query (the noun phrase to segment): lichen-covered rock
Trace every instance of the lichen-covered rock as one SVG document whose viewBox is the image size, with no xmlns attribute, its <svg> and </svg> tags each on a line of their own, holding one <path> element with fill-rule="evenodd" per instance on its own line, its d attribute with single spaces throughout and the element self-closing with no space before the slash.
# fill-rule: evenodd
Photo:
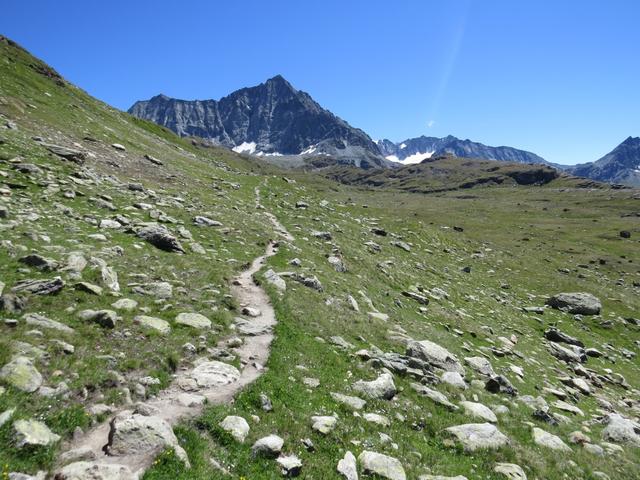
<svg viewBox="0 0 640 480">
<path fill-rule="evenodd" d="M 0 378 L 17 389 L 29 393 L 35 392 L 42 385 L 43 377 L 33 364 L 31 359 L 23 356 L 18 356 L 0 369 Z"/>
<path fill-rule="evenodd" d="M 376 475 L 382 478 L 390 480 L 406 480 L 406 475 L 403 467 L 401 463 L 398 459 L 382 454 L 364 450 L 358 457 L 358 461 L 362 468 L 363 472 L 367 475 Z"/>
<path fill-rule="evenodd" d="M 498 430 L 495 426 L 490 423 L 483 423 L 479 424 L 466 424 L 449 427 L 444 430 L 456 437 L 466 451 L 474 451 L 480 449 L 496 449 L 508 444 L 508 438 Z"/>
<path fill-rule="evenodd" d="M 59 441 L 60 440 L 60 436 L 52 432 L 44 423 L 34 420 L 18 420 L 13 423 L 14 435 L 14 439 L 18 448 L 36 446 L 49 446 Z"/>
<path fill-rule="evenodd" d="M 553 308 L 565 310 L 570 313 L 574 314 L 591 315 L 599 315 L 602 307 L 599 299 L 592 294 L 580 292 L 576 292 L 574 293 L 560 293 L 553 296 L 547 300 L 547 304 Z"/>
</svg>

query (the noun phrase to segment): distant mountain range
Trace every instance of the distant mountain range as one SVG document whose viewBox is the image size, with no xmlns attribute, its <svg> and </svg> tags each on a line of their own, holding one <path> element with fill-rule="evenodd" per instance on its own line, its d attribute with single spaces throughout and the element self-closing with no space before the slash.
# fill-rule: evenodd
<svg viewBox="0 0 640 480">
<path fill-rule="evenodd" d="M 434 155 L 443 155 L 448 154 L 464 158 L 474 158 L 522 163 L 528 163 L 551 164 L 539 156 L 530 152 L 506 146 L 493 147 L 469 140 L 462 140 L 450 135 L 443 138 L 421 136 L 416 138 L 407 139 L 402 142 L 394 143 L 389 140 L 381 140 L 376 143 L 387 160 L 404 164 L 420 163 L 421 161 Z"/>
<path fill-rule="evenodd" d="M 317 164 L 327 165 L 331 162 L 365 168 L 396 167 L 400 164 L 416 164 L 437 155 L 453 155 L 458 157 L 521 163 L 550 165 L 574 175 L 607 182 L 640 186 L 640 138 L 630 137 L 599 161 L 573 166 L 567 166 L 551 163 L 534 153 L 507 146 L 493 147 L 469 140 L 463 140 L 450 135 L 443 138 L 422 136 L 395 143 L 386 139 L 375 142 L 363 131 L 352 126 L 315 102 L 310 95 L 295 88 L 282 76 L 278 75 L 257 86 L 240 89 L 219 100 L 181 100 L 159 95 L 145 101 L 138 101 L 128 110 L 132 115 L 165 126 L 182 136 L 195 136 L 239 152 L 263 157 L 276 162 L 281 165 L 299 165 L 317 157 L 327 157 Z"/>
</svg>

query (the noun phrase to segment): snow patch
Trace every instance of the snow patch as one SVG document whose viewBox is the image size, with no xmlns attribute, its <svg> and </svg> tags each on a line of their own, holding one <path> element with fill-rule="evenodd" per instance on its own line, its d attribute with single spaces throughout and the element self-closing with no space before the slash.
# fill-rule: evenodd
<svg viewBox="0 0 640 480">
<path fill-rule="evenodd" d="M 255 152 L 256 148 L 256 143 L 254 142 L 243 142 L 242 144 L 231 149 L 235 152 L 238 153 L 247 153 L 252 154 Z"/>
<path fill-rule="evenodd" d="M 398 163 L 404 163 L 395 155 L 390 155 L 385 157 L 387 160 Z"/>
<path fill-rule="evenodd" d="M 417 153 L 409 156 L 405 158 L 402 162 L 404 164 L 416 164 L 421 162 L 426 159 L 430 158 L 435 152 L 436 151 L 429 151 L 431 152 Z"/>
<path fill-rule="evenodd" d="M 312 145 L 305 150 L 301 152 L 300 151 L 300 155 L 311 154 L 316 151 L 317 146 L 316 145 Z"/>
<path fill-rule="evenodd" d="M 404 143 L 403 143 L 398 147 L 401 149 L 403 149 L 407 147 L 408 146 Z"/>
</svg>

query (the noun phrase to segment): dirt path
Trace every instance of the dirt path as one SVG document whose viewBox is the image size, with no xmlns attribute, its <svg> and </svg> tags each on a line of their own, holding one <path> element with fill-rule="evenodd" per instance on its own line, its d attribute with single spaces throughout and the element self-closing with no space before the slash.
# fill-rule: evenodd
<svg viewBox="0 0 640 480">
<path fill-rule="evenodd" d="M 83 458 L 74 458 L 91 461 L 82 463 L 74 463 L 61 472 L 67 475 L 56 478 L 73 480 L 87 478 L 128 480 L 140 478 L 160 451 L 166 447 L 166 443 L 159 448 L 157 439 L 158 433 L 153 425 L 162 425 L 160 429 L 169 432 L 165 437 L 171 439 L 173 434 L 165 426 L 170 427 L 187 418 L 199 415 L 205 402 L 210 405 L 229 403 L 238 392 L 257 379 L 263 371 L 268 358 L 273 337 L 273 328 L 277 322 L 274 310 L 265 291 L 253 281 L 253 277 L 265 264 L 267 259 L 277 253 L 278 242 L 270 240 L 264 254 L 254 259 L 249 268 L 238 275 L 232 282 L 230 291 L 246 315 L 236 318 L 237 332 L 244 342 L 232 351 L 240 361 L 241 367 L 239 371 L 230 365 L 202 358 L 191 366 L 179 369 L 171 385 L 156 397 L 113 413 L 111 422 L 104 422 L 69 443 L 65 451 L 84 449 Z M 132 428 L 134 439 L 126 449 L 119 447 L 113 438 L 114 423 L 120 425 L 133 420 L 142 423 L 141 428 Z M 272 214 L 265 212 L 279 234 L 289 242 L 294 239 Z M 219 347 L 226 347 L 227 337 L 219 342 Z M 72 472 L 74 465 L 80 474 Z M 259 203 L 259 189 L 255 190 Z M 114 475 L 116 468 L 120 473 Z M 97 475 L 104 469 L 102 476 Z"/>
</svg>

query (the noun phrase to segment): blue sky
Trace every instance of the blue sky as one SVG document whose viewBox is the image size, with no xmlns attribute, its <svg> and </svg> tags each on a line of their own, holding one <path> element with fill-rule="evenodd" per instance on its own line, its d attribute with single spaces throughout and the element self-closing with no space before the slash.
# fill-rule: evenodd
<svg viewBox="0 0 640 480">
<path fill-rule="evenodd" d="M 134 101 L 162 93 L 183 99 L 219 98 L 238 88 L 258 84 L 279 72 L 299 89 L 307 91 L 322 105 L 374 137 L 398 141 L 418 135 L 442 136 L 451 134 L 493 145 L 506 145 L 528 149 L 554 162 L 570 164 L 596 160 L 630 135 L 640 136 L 640 97 L 638 90 L 640 71 L 640 3 L 636 0 L 423 0 L 407 1 L 311 0 L 155 1 L 58 1 L 3 0 L 0 32 L 15 40 L 91 94 L 118 108 L 127 109 Z"/>
</svg>

